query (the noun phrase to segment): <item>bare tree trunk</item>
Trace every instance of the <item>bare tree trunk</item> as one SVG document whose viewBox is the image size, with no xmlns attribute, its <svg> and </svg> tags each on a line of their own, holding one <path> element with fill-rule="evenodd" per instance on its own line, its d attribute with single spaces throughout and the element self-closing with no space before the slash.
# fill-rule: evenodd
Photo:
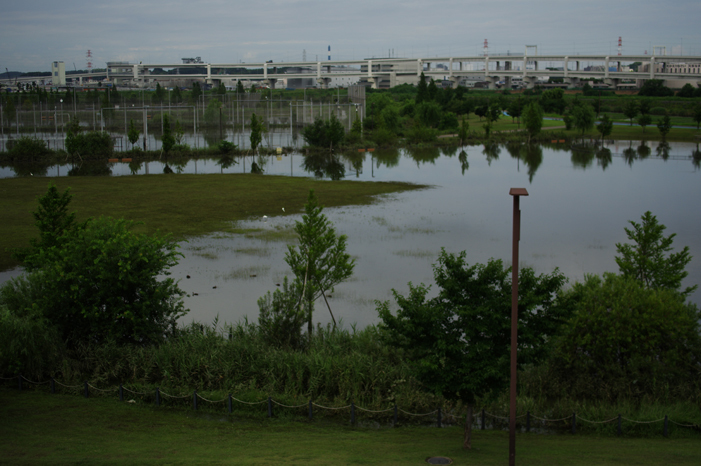
<svg viewBox="0 0 701 466">
<path fill-rule="evenodd" d="M 468 403 L 468 409 L 464 431 L 464 436 L 463 449 L 471 449 L 471 435 L 473 420 L 473 405 Z"/>
</svg>

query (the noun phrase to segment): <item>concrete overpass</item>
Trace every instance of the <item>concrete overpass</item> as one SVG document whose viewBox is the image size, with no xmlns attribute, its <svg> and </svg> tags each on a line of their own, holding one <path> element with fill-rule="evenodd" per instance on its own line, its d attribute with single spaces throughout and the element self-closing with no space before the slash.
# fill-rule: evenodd
<svg viewBox="0 0 701 466">
<path fill-rule="evenodd" d="M 561 78 L 571 87 L 580 87 L 580 81 L 587 79 L 599 79 L 615 90 L 623 81 L 642 81 L 650 79 L 677 80 L 689 80 L 701 85 L 701 56 L 601 55 L 543 55 L 511 54 L 507 55 L 473 56 L 452 56 L 411 59 L 405 58 L 387 58 L 314 62 L 242 63 L 182 63 L 120 64 L 111 72 L 109 66 L 105 73 L 75 74 L 67 75 L 67 79 L 99 78 L 103 76 L 111 80 L 121 81 L 137 87 L 148 87 L 152 82 L 197 79 L 212 84 L 241 80 L 259 82 L 274 88 L 277 81 L 286 78 L 315 78 L 320 88 L 326 88 L 334 77 L 341 76 L 332 68 L 345 67 L 342 76 L 356 78 L 377 89 L 383 80 L 391 86 L 404 83 L 417 84 L 422 71 L 426 77 L 437 79 L 449 79 L 456 88 L 462 78 L 473 78 L 488 82 L 490 88 L 496 88 L 498 82 L 503 81 L 505 88 L 510 88 L 514 79 L 521 79 L 527 88 L 533 88 L 537 81 L 546 77 Z M 696 72 L 670 72 L 682 63 L 690 65 Z M 637 72 L 622 71 L 623 66 L 636 62 L 642 63 Z M 153 74 L 154 69 L 170 70 L 177 69 L 179 74 Z M 279 68 L 303 69 L 307 72 L 278 73 Z M 204 69 L 205 72 L 186 73 L 188 69 Z M 18 81 L 32 81 L 38 78 L 25 77 Z M 252 70 L 248 73 L 226 71 L 233 70 Z M 15 79 L 3 81 L 11 86 Z"/>
</svg>

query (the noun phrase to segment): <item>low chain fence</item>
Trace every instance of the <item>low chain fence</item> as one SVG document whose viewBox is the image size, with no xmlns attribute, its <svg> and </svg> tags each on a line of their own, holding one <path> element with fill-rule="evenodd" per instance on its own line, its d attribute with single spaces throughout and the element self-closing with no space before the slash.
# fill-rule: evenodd
<svg viewBox="0 0 701 466">
<path fill-rule="evenodd" d="M 90 397 L 91 390 L 103 394 L 115 393 L 121 402 L 125 402 L 125 393 L 150 398 L 158 407 L 166 400 L 182 401 L 189 398 L 193 410 L 198 410 L 202 401 L 211 405 L 224 404 L 229 415 L 233 412 L 234 402 L 249 406 L 267 405 L 267 417 L 273 418 L 275 406 L 287 409 L 305 409 L 309 420 L 314 420 L 314 407 L 318 410 L 339 411 L 349 410 L 351 424 L 355 425 L 357 420 L 356 411 L 374 414 L 392 414 L 392 426 L 398 426 L 399 414 L 409 417 L 430 419 L 430 422 L 440 428 L 447 424 L 461 422 L 453 413 L 444 413 L 440 407 L 432 411 L 424 413 L 414 413 L 399 408 L 395 402 L 389 409 L 373 410 L 357 406 L 353 402 L 344 406 L 324 406 L 309 400 L 297 405 L 288 405 L 275 400 L 269 396 L 263 400 L 252 402 L 238 399 L 230 393 L 222 399 L 212 400 L 205 398 L 193 390 L 192 394 L 180 395 L 171 395 L 157 388 L 149 391 L 131 390 L 121 384 L 117 387 L 103 389 L 93 386 L 87 381 L 77 385 L 66 385 L 54 379 L 42 382 L 32 381 L 21 375 L 9 378 L 0 377 L 6 383 L 16 380 L 18 389 L 22 391 L 25 383 L 37 386 L 49 385 L 50 393 L 55 394 L 58 386 L 69 391 L 80 393 L 86 398 Z M 585 419 L 573 412 L 570 416 L 554 419 L 539 417 L 528 411 L 516 418 L 521 421 L 522 430 L 529 432 L 534 428 L 535 420 L 541 428 L 550 426 L 560 428 L 566 426 L 572 434 L 576 434 L 578 422 L 587 423 L 591 425 L 617 423 L 616 430 L 618 436 L 623 436 L 623 421 L 632 424 L 651 424 L 662 423 L 662 435 L 668 438 L 670 423 L 676 426 L 701 431 L 701 425 L 675 422 L 666 415 L 660 419 L 645 421 L 630 419 L 620 414 L 610 419 L 598 421 Z M 498 428 L 501 423 L 508 425 L 509 417 L 491 413 L 480 408 L 476 421 L 481 430 L 486 430 L 488 425 L 493 429 Z M 492 422 L 487 422 L 488 417 Z"/>
</svg>

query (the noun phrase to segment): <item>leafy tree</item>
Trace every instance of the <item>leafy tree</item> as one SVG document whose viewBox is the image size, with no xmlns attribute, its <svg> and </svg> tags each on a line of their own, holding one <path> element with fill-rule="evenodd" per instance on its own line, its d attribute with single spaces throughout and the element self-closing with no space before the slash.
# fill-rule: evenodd
<svg viewBox="0 0 701 466">
<path fill-rule="evenodd" d="M 433 101 L 437 99 L 436 98 L 438 93 L 438 89 L 436 84 L 433 78 L 431 78 L 427 88 L 428 99 Z"/>
<path fill-rule="evenodd" d="M 209 125 L 214 125 L 218 120 L 220 116 L 220 111 L 222 107 L 222 103 L 218 99 L 214 98 L 208 103 L 204 113 L 204 118 L 205 122 Z"/>
<path fill-rule="evenodd" d="M 345 133 L 342 125 L 334 115 L 330 119 L 325 121 L 317 118 L 314 123 L 304 128 L 302 134 L 305 142 L 311 146 L 320 147 L 328 147 L 332 150 L 334 145 L 339 146 L 344 139 Z"/>
<path fill-rule="evenodd" d="M 254 84 L 252 84 L 250 88 L 249 92 L 252 94 L 257 92 L 256 88 Z"/>
<path fill-rule="evenodd" d="M 163 152 L 167 155 L 175 144 L 175 139 L 173 135 L 170 122 L 169 115 L 165 114 L 163 117 L 163 125 L 162 144 Z"/>
<path fill-rule="evenodd" d="M 320 297 L 351 276 L 356 262 L 346 252 L 346 235 L 337 235 L 333 225 L 322 212 L 323 208 L 319 203 L 314 191 L 310 190 L 303 217 L 301 222 L 296 222 L 295 229 L 298 236 L 299 243 L 297 247 L 289 246 L 285 258 L 286 263 L 290 266 L 295 276 L 295 286 L 301 289 L 300 295 L 308 325 L 307 331 L 310 338 L 312 334 L 312 318 L 314 307 L 314 302 Z"/>
<path fill-rule="evenodd" d="M 597 131 L 601 134 L 602 138 L 602 144 L 605 137 L 611 134 L 613 127 L 613 122 L 606 113 L 602 118 L 600 122 L 597 126 Z"/>
<path fill-rule="evenodd" d="M 520 118 L 523 111 L 524 104 L 522 99 L 520 95 L 518 98 L 512 99 L 508 107 L 508 113 L 512 118 L 512 123 L 515 119 L 518 123 L 518 127 L 520 130 Z"/>
<path fill-rule="evenodd" d="M 251 130 L 250 139 L 251 150 L 255 153 L 258 147 L 262 141 L 262 135 L 264 128 L 262 124 L 257 117 L 254 112 L 251 117 L 250 126 Z"/>
<path fill-rule="evenodd" d="M 226 94 L 226 87 L 223 82 L 220 82 L 215 93 L 222 96 Z"/>
<path fill-rule="evenodd" d="M 427 299 L 429 287 L 409 285 L 409 295 L 403 296 L 392 290 L 399 309 L 394 316 L 390 310 L 389 302 L 377 302 L 383 340 L 389 344 L 404 349 L 416 378 L 432 391 L 449 399 L 460 399 L 469 406 L 463 448 L 471 448 L 470 435 L 472 409 L 478 398 L 493 396 L 509 385 L 510 361 L 511 295 L 511 271 L 499 260 L 490 259 L 489 263 L 470 266 L 465 262 L 465 252 L 455 255 L 442 250 L 434 270 L 434 278 L 439 290 L 435 298 Z M 569 315 L 568 308 L 560 306 L 554 298 L 567 279 L 556 269 L 551 275 L 536 276 L 532 268 L 524 267 L 519 272 L 519 327 L 518 348 L 520 365 L 537 362 L 547 354 L 548 344 L 560 325 Z"/>
<path fill-rule="evenodd" d="M 48 249 L 54 247 L 58 244 L 59 238 L 77 227 L 75 220 L 75 213 L 68 213 L 68 206 L 72 198 L 69 188 L 61 194 L 54 184 L 50 182 L 46 193 L 38 199 L 38 209 L 32 213 L 35 221 L 35 225 L 39 230 L 39 239 L 30 239 L 30 248 L 16 251 L 13 254 L 17 259 L 24 263 L 27 268 L 31 270 L 33 266 L 33 256 L 37 255 L 43 249 Z"/>
<path fill-rule="evenodd" d="M 14 104 L 14 100 L 11 95 L 6 95 L 4 100 L 3 111 L 5 119 L 10 123 L 16 119 L 16 109 Z"/>
<path fill-rule="evenodd" d="M 662 97 L 673 96 L 674 92 L 669 88 L 664 85 L 664 81 L 659 79 L 651 79 L 646 81 L 640 89 L 638 93 L 639 96 L 658 97 Z"/>
<path fill-rule="evenodd" d="M 645 397 L 686 399 L 697 390 L 698 373 L 701 368 L 701 343 L 699 335 L 699 319 L 701 315 L 693 305 L 685 304 L 676 292 L 666 289 L 649 289 L 630 277 L 606 273 L 603 277 L 587 275 L 583 283 L 576 283 L 565 296 L 575 305 L 575 313 L 563 328 L 548 365 L 549 371 L 543 378 L 547 383 L 539 394 L 543 396 L 560 396 L 563 392 L 575 399 L 591 399 L 613 401 L 622 398 L 629 400 Z"/>
<path fill-rule="evenodd" d="M 175 86 L 172 93 L 171 98 L 174 103 L 178 103 L 182 101 L 182 97 L 181 90 L 179 86 Z"/>
<path fill-rule="evenodd" d="M 485 105 L 480 105 L 475 108 L 474 113 L 478 116 L 480 120 L 488 114 L 489 108 L 487 104 L 483 104 Z"/>
<path fill-rule="evenodd" d="M 664 114 L 666 115 L 662 118 L 658 120 L 657 126 L 662 136 L 663 140 L 665 139 L 667 134 L 668 134 L 672 127 L 670 119 L 669 114 Z"/>
<path fill-rule="evenodd" d="M 140 132 L 136 127 L 132 118 L 130 121 L 128 129 L 128 134 L 127 132 L 129 142 L 132 144 L 132 149 L 134 149 L 134 146 L 138 140 L 140 135 Z"/>
<path fill-rule="evenodd" d="M 642 114 L 638 117 L 637 122 L 642 128 L 643 129 L 643 133 L 645 133 L 645 127 L 651 124 L 652 122 L 652 117 L 648 114 Z"/>
<path fill-rule="evenodd" d="M 177 263 L 177 244 L 166 238 L 131 233 L 132 222 L 103 217 L 87 222 L 84 228 L 74 228 L 58 238 L 58 244 L 53 247 L 42 247 L 33 258 L 35 269 L 30 276 L 12 280 L 2 294 L 21 294 L 27 282 L 38 279 L 44 286 L 32 300 L 33 307 L 40 310 L 44 317 L 57 326 L 64 339 L 74 345 L 81 343 L 102 343 L 109 340 L 143 344 L 161 341 L 175 326 L 177 318 L 185 314 L 181 298 L 183 294 L 172 278 L 158 279 L 168 273 L 168 269 Z M 19 312 L 23 309 L 10 309 Z"/>
<path fill-rule="evenodd" d="M 418 85 L 416 98 L 415 100 L 417 105 L 428 100 L 429 100 L 428 91 L 425 75 L 424 75 L 423 70 L 420 76 Z"/>
<path fill-rule="evenodd" d="M 458 136 L 460 140 L 461 145 L 464 145 L 468 138 L 469 124 L 469 122 L 464 118 L 463 117 L 462 122 L 462 123 L 458 132 Z"/>
<path fill-rule="evenodd" d="M 238 94 L 244 94 L 245 92 L 245 90 L 243 84 L 241 80 L 239 80 L 237 81 L 236 92 Z"/>
<path fill-rule="evenodd" d="M 689 252 L 689 247 L 685 246 L 681 252 L 668 254 L 672 249 L 673 240 L 676 234 L 672 234 L 666 237 L 663 234 L 666 226 L 658 223 L 657 218 L 648 210 L 641 218 L 643 222 L 637 223 L 631 220 L 632 229 L 625 228 L 625 232 L 632 243 L 616 244 L 618 255 L 615 259 L 622 275 L 639 281 L 644 287 L 656 289 L 669 289 L 679 291 L 685 296 L 693 292 L 698 286 L 688 287 L 681 292 L 681 282 L 689 274 L 684 269 L 692 258 Z"/>
<path fill-rule="evenodd" d="M 442 110 L 439 104 L 434 101 L 428 100 L 416 105 L 415 114 L 421 124 L 428 127 L 436 128 L 440 125 Z"/>
<path fill-rule="evenodd" d="M 530 143 L 531 138 L 537 135 L 541 131 L 543 118 L 543 110 L 536 102 L 532 102 L 526 106 L 523 112 L 522 119 L 529 136 L 528 142 Z"/>
<path fill-rule="evenodd" d="M 682 88 L 681 90 L 677 92 L 677 96 L 679 97 L 688 98 L 693 98 L 694 96 L 695 90 L 696 88 L 689 83 L 686 83 Z"/>
<path fill-rule="evenodd" d="M 193 84 L 191 95 L 194 102 L 197 103 L 199 99 L 202 94 L 202 90 L 200 84 L 196 80 Z"/>
<path fill-rule="evenodd" d="M 582 137 L 586 131 L 591 129 L 594 125 L 595 119 L 595 114 L 591 106 L 587 104 L 583 104 L 575 107 L 572 110 L 572 123 L 574 128 L 581 130 Z"/>
<path fill-rule="evenodd" d="M 630 99 L 626 104 L 624 108 L 624 115 L 629 118 L 630 122 L 630 126 L 632 126 L 633 117 L 634 119 L 638 114 L 640 109 L 637 101 Z"/>
<path fill-rule="evenodd" d="M 693 113 L 693 119 L 697 124 L 697 130 L 699 129 L 699 125 L 701 125 L 701 104 L 697 104 L 694 108 Z"/>
<path fill-rule="evenodd" d="M 179 120 L 176 120 L 173 132 L 173 136 L 175 139 L 176 144 L 180 145 L 181 143 L 182 145 L 182 139 L 184 136 L 184 131 L 181 124 Z"/>
<path fill-rule="evenodd" d="M 642 115 L 646 115 L 650 113 L 651 104 L 650 99 L 640 99 L 638 100 L 639 104 L 639 110 L 641 114 Z"/>
<path fill-rule="evenodd" d="M 157 83 L 153 98 L 156 103 L 161 103 L 164 101 L 166 92 L 164 88 L 160 86 L 160 83 Z"/>
</svg>

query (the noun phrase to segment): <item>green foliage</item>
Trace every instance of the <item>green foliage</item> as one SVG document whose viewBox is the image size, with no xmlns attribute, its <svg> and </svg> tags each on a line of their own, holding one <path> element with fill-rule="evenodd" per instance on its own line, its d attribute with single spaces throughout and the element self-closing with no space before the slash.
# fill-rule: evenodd
<svg viewBox="0 0 701 466">
<path fill-rule="evenodd" d="M 30 276 L 14 279 L 6 284 L 3 293 L 19 294 L 27 282 L 36 279 L 33 275 L 38 273 L 43 284 L 42 294 L 32 297 L 31 309 L 10 308 L 11 312 L 22 313 L 35 309 L 59 329 L 63 339 L 73 344 L 84 342 L 102 342 L 110 340 L 143 344 L 162 341 L 165 335 L 174 328 L 177 318 L 185 314 L 181 300 L 183 293 L 172 278 L 159 279 L 168 274 L 168 269 L 177 263 L 177 244 L 166 237 L 139 235 L 131 232 L 132 222 L 101 217 L 87 222 L 84 227 L 71 229 L 58 237 L 56 246 L 40 248 L 32 258 L 33 271 Z"/>
<path fill-rule="evenodd" d="M 620 399 L 639 399 L 643 397 L 683 399 L 701 389 L 698 376 L 701 366 L 701 343 L 698 320 L 701 316 L 695 307 L 684 303 L 675 291 L 668 289 L 649 289 L 630 277 L 605 274 L 603 279 L 597 276 L 587 276 L 583 284 L 577 283 L 567 295 L 576 307 L 575 314 L 564 327 L 549 364 L 550 395 L 566 393 L 576 399 L 600 399 L 612 401 Z"/>
<path fill-rule="evenodd" d="M 76 132 L 74 129 L 67 132 L 66 139 L 66 149 L 69 154 L 78 156 L 82 159 L 103 159 L 110 158 L 114 152 L 113 141 L 109 133 L 100 131 L 93 131 L 85 133 Z"/>
<path fill-rule="evenodd" d="M 200 85 L 196 80 L 193 84 L 192 90 L 191 92 L 191 96 L 194 102 L 198 102 L 199 99 L 202 94 L 202 90 Z"/>
<path fill-rule="evenodd" d="M 355 263 L 346 252 L 346 235 L 337 235 L 333 225 L 322 212 L 323 207 L 319 205 L 313 190 L 310 190 L 303 217 L 301 222 L 297 221 L 295 227 L 299 242 L 297 247 L 289 245 L 285 260 L 295 275 L 295 286 L 301 288 L 301 293 L 304 304 L 305 317 L 308 321 L 308 335 L 312 333 L 312 317 L 314 306 L 314 301 L 351 276 Z"/>
<path fill-rule="evenodd" d="M 128 128 L 128 134 L 127 132 L 129 142 L 132 144 L 132 148 L 133 150 L 134 146 L 138 140 L 140 135 L 140 131 L 137 129 L 135 124 L 134 123 L 133 119 L 130 119 L 129 125 Z"/>
<path fill-rule="evenodd" d="M 301 290 L 294 283 L 291 287 L 286 276 L 282 284 L 282 290 L 276 289 L 273 294 L 269 292 L 258 300 L 259 314 L 259 325 L 261 336 L 267 344 L 274 347 L 294 349 L 301 349 L 304 345 L 304 340 L 302 334 L 302 328 L 307 316 L 300 308 Z"/>
<path fill-rule="evenodd" d="M 648 79 L 643 85 L 640 89 L 638 93 L 639 96 L 658 97 L 664 97 L 673 96 L 674 92 L 669 88 L 664 85 L 664 81 L 659 79 Z"/>
<path fill-rule="evenodd" d="M 419 123 L 425 126 L 433 128 L 438 128 L 441 122 L 442 110 L 440 106 L 437 102 L 428 100 L 429 101 L 424 101 L 416 105 L 415 110 L 415 118 L 418 119 Z"/>
<path fill-rule="evenodd" d="M 672 127 L 670 118 L 669 114 L 665 114 L 662 119 L 658 119 L 657 126 L 659 131 L 662 136 L 662 139 L 665 140 L 667 135 Z"/>
<path fill-rule="evenodd" d="M 437 95 L 438 93 L 438 89 L 433 78 L 432 77 L 427 87 L 427 92 L 429 101 L 430 100 L 436 100 Z"/>
<path fill-rule="evenodd" d="M 218 148 L 221 153 L 225 154 L 229 154 L 233 152 L 236 148 L 236 145 L 228 141 L 224 140 L 218 144 Z"/>
<path fill-rule="evenodd" d="M 222 104 L 217 98 L 211 99 L 206 108 L 204 114 L 204 121 L 209 125 L 214 125 L 219 121 Z"/>
<path fill-rule="evenodd" d="M 46 147 L 46 141 L 27 136 L 21 136 L 19 139 L 15 140 L 9 151 L 10 156 L 17 160 L 25 160 L 33 158 L 42 158 L 52 153 L 51 150 Z"/>
<path fill-rule="evenodd" d="M 428 94 L 428 90 L 426 80 L 423 71 L 420 75 L 415 101 L 417 105 L 429 100 Z"/>
<path fill-rule="evenodd" d="M 638 117 L 637 122 L 642 128 L 643 129 L 643 133 L 645 133 L 645 127 L 651 124 L 652 122 L 652 117 L 648 114 L 642 114 Z"/>
<path fill-rule="evenodd" d="M 35 380 L 41 380 L 47 374 L 56 370 L 64 353 L 64 345 L 57 330 L 44 318 L 32 310 L 24 315 L 19 315 L 10 311 L 7 305 L 0 304 L 0 377 L 11 377 L 21 374 L 26 377 Z M 0 291 L 0 303 L 14 298 L 6 295 L 7 287 L 2 287 Z M 41 288 L 41 284 L 35 280 L 32 284 L 27 283 L 24 285 Z M 38 294 L 38 292 L 25 292 L 29 294 Z"/>
<path fill-rule="evenodd" d="M 663 234 L 666 226 L 659 223 L 656 217 L 649 210 L 643 214 L 641 224 L 630 220 L 633 229 L 625 228 L 626 233 L 632 244 L 616 244 L 618 255 L 615 259 L 622 275 L 640 282 L 644 287 L 654 289 L 667 289 L 681 292 L 684 297 L 694 291 L 698 284 L 681 291 L 681 282 L 689 274 L 684 270 L 692 258 L 689 252 L 689 247 L 685 246 L 680 252 L 668 254 L 672 249 L 673 240 L 676 234 L 672 234 L 666 237 Z"/>
<path fill-rule="evenodd" d="M 545 112 L 562 114 L 564 111 L 566 106 L 566 102 L 564 98 L 564 90 L 560 88 L 555 88 L 543 92 L 539 99 L 539 103 Z"/>
<path fill-rule="evenodd" d="M 4 99 L 3 108 L 4 117 L 7 121 L 11 122 L 16 119 L 16 110 L 14 100 L 11 95 L 6 95 Z"/>
<path fill-rule="evenodd" d="M 695 93 L 696 88 L 692 85 L 690 83 L 686 83 L 682 88 L 681 90 L 676 93 L 677 97 L 689 98 L 693 98 Z"/>
<path fill-rule="evenodd" d="M 305 127 L 302 132 L 303 137 L 306 143 L 314 147 L 327 147 L 331 150 L 335 146 L 342 144 L 345 134 L 343 127 L 339 120 L 333 114 L 329 120 L 323 120 L 319 118 L 315 119 L 313 124 Z"/>
<path fill-rule="evenodd" d="M 178 103 L 182 101 L 182 96 L 180 87 L 176 85 L 173 90 L 171 97 L 173 103 Z"/>
<path fill-rule="evenodd" d="M 574 128 L 581 130 L 582 137 L 585 132 L 589 130 L 594 126 L 595 118 L 595 114 L 593 109 L 590 105 L 586 104 L 582 104 L 574 107 L 571 112 L 572 118 L 572 123 Z"/>
<path fill-rule="evenodd" d="M 262 141 L 262 134 L 264 131 L 264 127 L 261 121 L 257 117 L 254 112 L 251 116 L 250 124 L 251 132 L 249 140 L 252 151 L 255 152 Z"/>
<path fill-rule="evenodd" d="M 468 138 L 469 124 L 465 118 L 463 118 L 462 123 L 460 126 L 458 133 L 458 137 L 460 140 L 461 145 L 464 145 Z"/>
<path fill-rule="evenodd" d="M 634 118 L 639 114 L 640 108 L 637 100 L 631 99 L 626 104 L 623 112 L 626 117 L 630 119 L 630 126 L 632 126 L 633 117 Z"/>
<path fill-rule="evenodd" d="M 613 122 L 606 113 L 597 126 L 596 124 L 597 130 L 602 136 L 602 141 L 606 136 L 610 135 L 613 129 Z"/>
<path fill-rule="evenodd" d="M 540 133 L 542 127 L 543 117 L 543 109 L 536 102 L 532 102 L 524 107 L 522 118 L 525 128 L 529 135 L 529 142 L 530 144 L 530 139 Z"/>
<path fill-rule="evenodd" d="M 379 326 L 386 342 L 405 351 L 415 376 L 430 390 L 449 399 L 459 399 L 471 404 L 479 397 L 497 393 L 508 384 L 510 359 L 511 291 L 510 268 L 505 268 L 500 260 L 491 260 L 486 264 L 468 265 L 465 261 L 465 253 L 449 254 L 443 250 L 434 269 L 434 278 L 439 289 L 437 298 L 427 299 L 428 287 L 409 284 L 410 294 L 405 297 L 392 290 L 399 309 L 395 316 L 390 311 L 388 302 L 378 302 L 378 311 L 381 322 Z M 566 280 L 556 269 L 553 274 L 536 276 L 531 268 L 522 268 L 519 274 L 519 365 L 537 362 L 543 358 L 548 348 L 548 343 L 568 314 L 568 308 L 560 306 L 554 298 Z"/>
<path fill-rule="evenodd" d="M 172 132 L 169 115 L 165 114 L 163 117 L 163 123 L 162 146 L 163 150 L 166 155 L 168 154 L 175 144 L 176 142 Z"/>
<path fill-rule="evenodd" d="M 164 88 L 160 86 L 160 83 L 157 83 L 155 91 L 153 95 L 153 98 L 154 102 L 158 103 L 162 103 L 164 101 L 165 95 L 166 92 Z"/>
<path fill-rule="evenodd" d="M 242 82 L 239 80 L 237 81 L 236 92 L 238 94 L 244 94 L 245 92 L 245 90 Z"/>
<path fill-rule="evenodd" d="M 438 134 L 437 130 L 423 125 L 418 123 L 408 130 L 406 136 L 407 141 L 412 144 L 427 143 L 436 141 Z"/>
</svg>

